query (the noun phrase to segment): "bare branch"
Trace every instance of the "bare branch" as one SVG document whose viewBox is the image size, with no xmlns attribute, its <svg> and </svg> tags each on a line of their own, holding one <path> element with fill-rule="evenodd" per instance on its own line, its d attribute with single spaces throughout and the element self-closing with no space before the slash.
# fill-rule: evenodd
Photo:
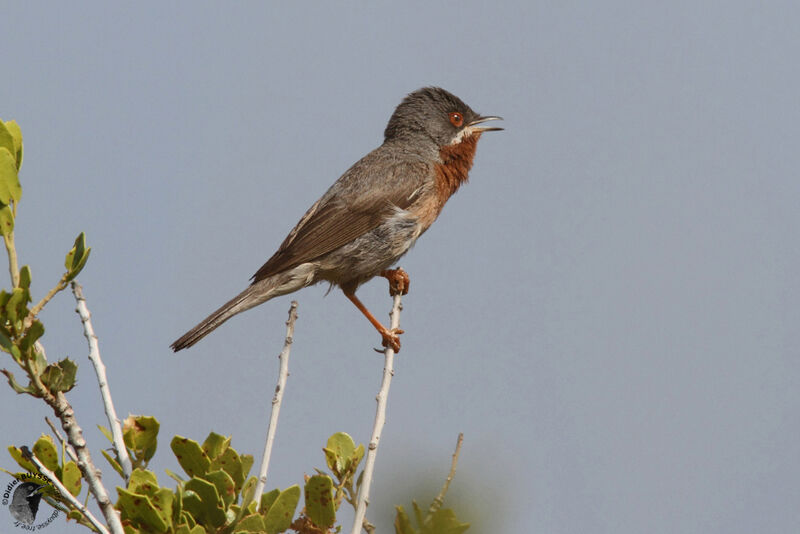
<svg viewBox="0 0 800 534">
<path fill-rule="evenodd" d="M 106 490 L 101 481 L 100 471 L 94 465 L 81 429 L 76 420 L 73 409 L 62 392 L 52 394 L 48 392 L 43 398 L 53 409 L 56 416 L 61 422 L 69 443 L 73 446 L 77 457 L 77 464 L 82 475 L 89 485 L 89 489 L 98 504 L 111 532 L 115 534 L 120 534 L 124 533 L 118 512 L 114 508 Z"/>
<path fill-rule="evenodd" d="M 94 367 L 97 377 L 105 411 L 108 419 L 112 435 L 114 449 L 123 471 L 126 482 L 131 478 L 132 464 L 125 445 L 120 421 L 116 414 L 108 383 L 105 366 L 100 355 L 98 339 L 95 334 L 91 320 L 91 315 L 86 305 L 86 301 L 83 295 L 81 286 L 73 280 L 71 287 L 77 303 L 76 311 L 79 315 L 84 328 L 84 333 L 89 346 L 89 353 L 88 357 Z"/>
<path fill-rule="evenodd" d="M 265 446 L 257 484 L 255 490 L 257 504 L 260 508 L 260 499 L 266 484 L 268 469 L 278 421 L 282 400 L 289 372 L 288 368 L 295 323 L 297 316 L 297 301 L 292 301 L 287 322 L 286 336 L 283 348 L 279 356 L 279 376 L 272 402 L 272 407 Z"/>
<path fill-rule="evenodd" d="M 41 474 L 45 476 L 58 491 L 63 498 L 74 508 L 80 511 L 93 526 L 102 534 L 109 534 L 108 530 L 88 509 L 84 504 L 77 500 L 61 482 L 54 473 L 47 468 L 27 447 L 21 447 L 24 457 L 35 465 Z"/>
<path fill-rule="evenodd" d="M 463 442 L 463 433 L 459 433 L 455 451 L 452 457 L 451 468 L 444 484 L 440 492 L 433 501 L 428 511 L 429 516 L 437 512 L 443 504 L 445 496 L 449 488 L 450 483 L 454 477 L 456 470 L 461 447 Z"/>
<path fill-rule="evenodd" d="M 388 345 L 384 351 L 384 366 L 380 390 L 376 398 L 377 408 L 371 437 L 367 451 L 362 483 L 358 497 L 358 501 L 351 534 L 358 534 L 365 525 L 366 508 L 369 502 L 369 495 L 377 452 L 381 434 L 385 421 L 388 396 L 391 380 L 394 373 L 393 368 L 393 359 L 396 352 Z M 400 318 L 400 312 L 402 308 L 401 295 L 397 294 L 393 298 L 393 307 L 390 314 L 391 320 L 391 329 L 399 328 Z"/>
</svg>

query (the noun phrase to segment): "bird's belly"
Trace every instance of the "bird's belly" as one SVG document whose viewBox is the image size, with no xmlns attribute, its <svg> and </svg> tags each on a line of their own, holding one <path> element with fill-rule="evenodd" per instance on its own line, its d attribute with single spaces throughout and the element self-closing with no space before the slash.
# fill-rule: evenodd
<svg viewBox="0 0 800 534">
<path fill-rule="evenodd" d="M 424 229 L 417 219 L 406 212 L 400 212 L 395 216 L 391 217 L 378 227 L 319 259 L 318 278 L 340 285 L 361 284 L 388 268 L 409 250 Z"/>
</svg>

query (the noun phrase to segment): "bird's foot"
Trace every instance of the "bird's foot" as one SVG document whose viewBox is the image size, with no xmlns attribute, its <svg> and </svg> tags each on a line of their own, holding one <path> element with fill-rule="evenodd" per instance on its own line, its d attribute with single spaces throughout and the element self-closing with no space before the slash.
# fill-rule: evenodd
<svg viewBox="0 0 800 534">
<path fill-rule="evenodd" d="M 410 279 L 408 273 L 400 267 L 393 269 L 389 269 L 381 271 L 380 275 L 389 281 L 389 292 L 391 296 L 408 294 L 410 283 Z"/>
<path fill-rule="evenodd" d="M 399 335 L 404 333 L 404 330 L 397 328 L 395 328 L 390 330 L 386 329 L 380 332 L 382 337 L 382 344 L 385 348 L 389 347 L 393 349 L 395 353 L 399 353 L 401 345 Z"/>
</svg>

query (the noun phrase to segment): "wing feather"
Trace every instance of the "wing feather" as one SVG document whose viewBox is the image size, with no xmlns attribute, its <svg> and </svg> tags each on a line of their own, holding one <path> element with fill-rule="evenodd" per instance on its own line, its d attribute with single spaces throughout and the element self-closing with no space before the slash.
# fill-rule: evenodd
<svg viewBox="0 0 800 534">
<path fill-rule="evenodd" d="M 424 163 L 412 164 L 395 162 L 389 165 L 371 165 L 372 174 L 364 177 L 365 163 L 369 163 L 366 157 L 343 175 L 331 189 L 307 211 L 276 252 L 253 276 L 253 283 L 322 256 L 350 242 L 377 227 L 398 209 L 406 209 L 419 198 L 427 167 Z"/>
</svg>

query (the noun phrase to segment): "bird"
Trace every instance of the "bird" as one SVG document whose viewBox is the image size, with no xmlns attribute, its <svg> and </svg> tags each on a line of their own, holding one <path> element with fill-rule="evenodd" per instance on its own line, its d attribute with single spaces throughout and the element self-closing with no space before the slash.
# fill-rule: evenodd
<svg viewBox="0 0 800 534">
<path fill-rule="evenodd" d="M 12 502 L 9 506 L 9 510 L 15 519 L 27 525 L 32 525 L 35 519 L 39 506 L 42 495 L 41 493 L 46 486 L 32 482 L 24 482 L 17 487 L 13 494 Z"/>
<path fill-rule="evenodd" d="M 252 277 L 250 285 L 174 342 L 171 347 L 175 352 L 192 346 L 230 318 L 269 300 L 320 282 L 339 287 L 382 336 L 382 345 L 399 351 L 401 329 L 386 329 L 356 296 L 357 288 L 379 274 L 389 280 L 391 294 L 406 294 L 411 280 L 403 269 L 390 269 L 413 245 L 438 217 L 448 199 L 467 181 L 479 139 L 484 132 L 504 130 L 503 128 L 482 126 L 487 122 L 503 119 L 498 116 L 477 114 L 458 97 L 442 88 L 430 86 L 408 93 L 393 112 L 384 131 L 384 142 L 354 164 L 307 210 L 276 251 Z"/>
</svg>

